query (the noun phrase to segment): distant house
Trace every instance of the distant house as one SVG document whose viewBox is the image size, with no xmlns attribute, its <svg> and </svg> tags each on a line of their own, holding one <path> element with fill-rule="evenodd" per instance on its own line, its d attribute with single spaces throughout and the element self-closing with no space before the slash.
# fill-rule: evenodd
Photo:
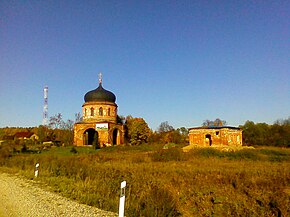
<svg viewBox="0 0 290 217">
<path fill-rule="evenodd" d="M 35 133 L 29 132 L 18 132 L 14 134 L 14 139 L 25 140 L 38 140 L 39 138 Z"/>
<path fill-rule="evenodd" d="M 209 127 L 198 127 L 190 128 L 189 131 L 189 141 L 190 145 L 194 145 L 203 147 L 216 146 L 242 146 L 242 131 L 240 128 L 227 126 L 211 126 Z"/>
</svg>

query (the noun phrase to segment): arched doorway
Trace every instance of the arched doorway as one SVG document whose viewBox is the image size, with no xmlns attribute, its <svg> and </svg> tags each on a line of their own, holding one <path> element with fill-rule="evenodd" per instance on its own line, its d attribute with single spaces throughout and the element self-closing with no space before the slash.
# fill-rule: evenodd
<svg viewBox="0 0 290 217">
<path fill-rule="evenodd" d="M 119 145 L 120 143 L 120 133 L 118 129 L 116 127 L 113 131 L 113 145 Z"/>
<path fill-rule="evenodd" d="M 211 136 L 210 134 L 206 134 L 205 138 L 206 140 L 206 144 L 210 146 L 212 145 L 212 141 Z"/>
<path fill-rule="evenodd" d="M 91 145 L 98 146 L 98 132 L 93 129 L 94 128 L 90 128 L 86 130 L 83 135 L 84 136 L 84 140 L 83 138 L 84 145 Z"/>
</svg>

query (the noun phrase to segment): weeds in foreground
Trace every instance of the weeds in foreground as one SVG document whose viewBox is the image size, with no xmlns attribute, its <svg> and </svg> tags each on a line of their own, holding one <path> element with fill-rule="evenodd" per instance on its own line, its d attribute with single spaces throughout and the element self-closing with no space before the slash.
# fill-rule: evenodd
<svg viewBox="0 0 290 217">
<path fill-rule="evenodd" d="M 290 183 L 290 151 L 281 149 L 273 150 L 268 149 L 246 150 L 235 152 L 223 152 L 213 149 L 197 149 L 187 153 L 183 153 L 180 148 L 176 147 L 163 150 L 160 145 L 149 147 L 116 147 L 98 150 L 80 148 L 64 147 L 55 148 L 40 154 L 20 154 L 13 156 L 7 156 L 0 159 L 0 164 L 18 171 L 29 178 L 33 178 L 33 170 L 36 162 L 40 162 L 39 180 L 50 185 L 57 192 L 78 201 L 107 210 L 118 212 L 119 186 L 123 180 L 127 180 L 125 215 L 130 216 L 240 216 L 286 216 L 290 214 L 290 196 L 288 190 Z"/>
</svg>

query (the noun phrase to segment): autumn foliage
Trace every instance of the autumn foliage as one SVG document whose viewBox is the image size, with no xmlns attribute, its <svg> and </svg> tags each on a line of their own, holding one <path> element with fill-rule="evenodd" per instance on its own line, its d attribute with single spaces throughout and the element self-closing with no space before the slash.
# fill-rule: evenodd
<svg viewBox="0 0 290 217">
<path fill-rule="evenodd" d="M 147 143 L 150 135 L 150 130 L 148 126 L 148 125 L 143 118 L 127 118 L 126 122 L 127 130 L 127 136 L 130 144 L 133 145 L 139 145 L 143 143 Z"/>
</svg>

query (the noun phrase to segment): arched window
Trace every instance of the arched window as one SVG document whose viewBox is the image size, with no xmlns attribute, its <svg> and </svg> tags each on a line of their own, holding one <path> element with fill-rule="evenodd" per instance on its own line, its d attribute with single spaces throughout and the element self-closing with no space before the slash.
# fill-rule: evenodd
<svg viewBox="0 0 290 217">
<path fill-rule="evenodd" d="M 103 108 L 101 106 L 99 109 L 99 116 L 103 116 Z"/>
<path fill-rule="evenodd" d="M 107 115 L 110 116 L 110 108 L 108 108 L 108 112 Z"/>
<path fill-rule="evenodd" d="M 84 115 L 86 118 L 87 114 L 87 109 L 85 107 L 84 111 Z"/>
<path fill-rule="evenodd" d="M 94 116 L 94 108 L 89 109 L 91 110 L 91 116 Z"/>
</svg>

